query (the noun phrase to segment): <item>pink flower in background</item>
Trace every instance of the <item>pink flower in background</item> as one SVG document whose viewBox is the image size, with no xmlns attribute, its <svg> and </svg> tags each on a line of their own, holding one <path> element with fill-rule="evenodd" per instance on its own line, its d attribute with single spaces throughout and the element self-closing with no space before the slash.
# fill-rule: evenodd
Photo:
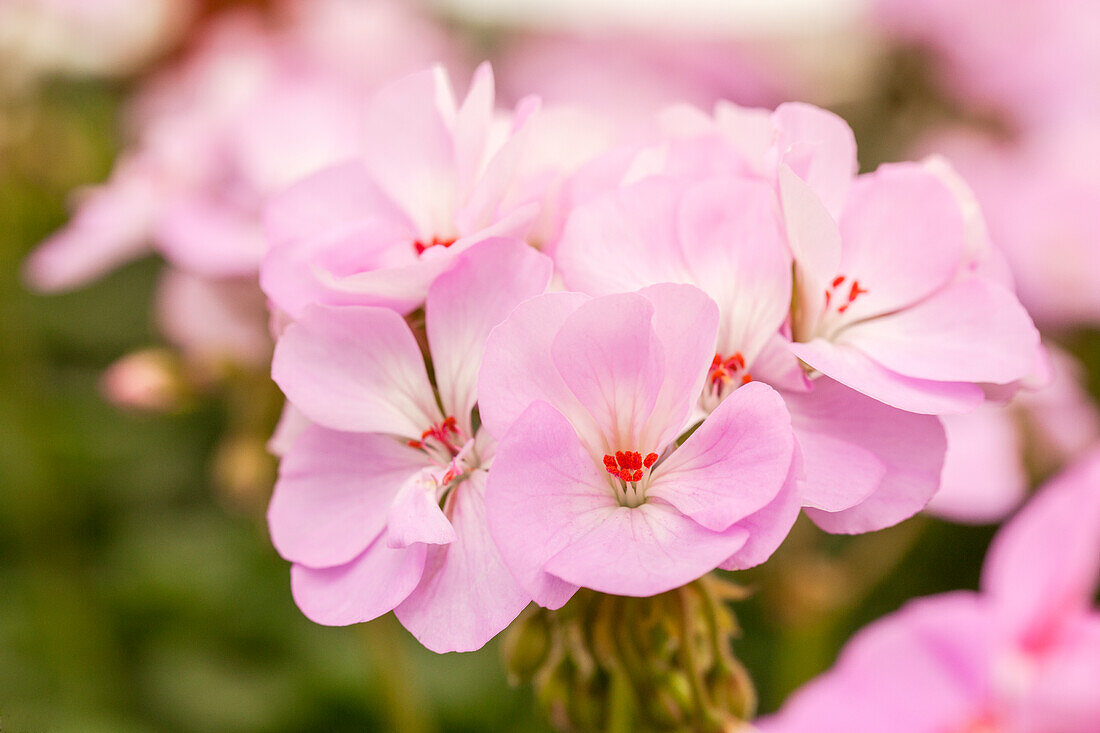
<svg viewBox="0 0 1100 733">
<path fill-rule="evenodd" d="M 311 422 L 286 451 L 268 515 L 273 541 L 280 554 L 294 563 L 291 573 L 294 598 L 307 617 L 322 624 L 341 625 L 366 621 L 391 610 L 424 645 L 436 651 L 476 650 L 513 620 L 531 598 L 514 583 L 487 532 L 484 516 L 485 475 L 493 460 L 495 440 L 474 422 L 473 409 L 479 397 L 478 370 L 488 332 L 520 302 L 544 291 L 552 272 L 549 260 L 517 240 L 491 239 L 472 247 L 430 286 L 425 307 L 427 335 L 438 401 L 416 340 L 401 316 L 388 308 L 312 306 L 279 338 L 272 374 L 291 402 Z"/>
<path fill-rule="evenodd" d="M 1039 356 L 1039 336 L 1026 312 L 1008 288 L 973 268 L 965 214 L 951 189 L 936 172 L 921 164 L 891 164 L 856 179 L 836 221 L 806 183 L 790 170 L 780 171 L 780 185 L 789 239 L 795 261 L 795 304 L 792 320 L 792 352 L 812 368 L 882 402 L 909 411 L 934 414 L 970 411 L 984 399 L 981 383 L 1006 384 L 1021 380 L 1035 370 Z"/>
<path fill-rule="evenodd" d="M 563 605 L 579 586 L 619 595 L 649 596 L 683 585 L 718 567 L 744 568 L 766 560 L 787 533 L 799 509 L 794 479 L 799 466 L 789 416 L 775 390 L 758 383 L 737 391 L 680 444 L 678 439 L 693 425 L 692 408 L 702 388 L 713 354 L 718 315 L 714 302 L 693 286 L 664 284 L 629 293 L 592 298 L 576 293 L 551 293 L 523 303 L 489 337 L 479 383 L 479 406 L 486 429 L 500 441 L 486 493 L 488 527 L 514 577 L 539 604 L 553 608 Z"/>
<path fill-rule="evenodd" d="M 1008 515 L 1023 499 L 1029 484 L 1029 468 L 1045 473 L 1082 454 L 1100 438 L 1100 414 L 1082 385 L 1084 376 L 1082 366 L 1066 353 L 1050 349 L 1053 377 L 1047 385 L 1019 391 L 1009 404 L 985 403 L 969 414 L 943 416 L 942 420 L 948 436 L 948 450 L 940 489 L 928 505 L 929 513 L 955 521 L 978 523 L 996 522 Z"/>
<path fill-rule="evenodd" d="M 1012 272 L 1020 299 L 1042 328 L 1059 329 L 1100 323 L 1100 268 L 1096 265 L 1100 242 L 1100 178 L 1093 164 L 1100 152 L 1094 125 L 1083 119 L 1038 130 L 1013 143 L 997 143 L 973 133 L 943 133 L 925 142 L 922 147 L 944 152 L 973 189 L 985 219 L 990 236 L 1005 255 Z"/>
<path fill-rule="evenodd" d="M 458 254 L 480 239 L 496 235 L 524 235 L 538 211 L 538 203 L 517 201 L 510 195 L 525 143 L 524 127 L 539 104 L 535 98 L 523 100 L 512 115 L 499 116 L 494 106 L 493 75 L 487 63 L 476 71 L 468 96 L 458 106 L 445 72 L 440 68 L 413 74 L 380 90 L 366 105 L 361 155 L 357 159 L 325 169 L 297 183 L 272 199 L 267 208 L 267 230 L 273 245 L 261 272 L 261 284 L 275 305 L 296 318 L 309 303 L 382 305 L 406 313 L 420 306 L 429 285 Z"/>
<path fill-rule="evenodd" d="M 189 278 L 202 278 L 223 303 L 235 291 L 245 299 L 232 310 L 252 313 L 249 333 L 239 348 L 222 349 L 230 339 L 205 317 L 182 306 L 187 298 L 173 297 L 182 288 L 168 285 L 161 308 L 170 338 L 183 333 L 186 347 L 209 331 L 215 340 L 199 348 L 255 363 L 255 341 L 266 341 L 266 323 L 255 282 L 260 261 L 267 248 L 261 225 L 262 204 L 269 195 L 293 181 L 324 166 L 358 154 L 363 136 L 363 104 L 376 79 L 360 68 L 354 76 L 317 52 L 304 27 L 267 28 L 257 16 L 240 13 L 219 16 L 200 38 L 196 50 L 144 86 L 130 108 L 134 142 L 122 152 L 108 181 L 81 193 L 71 223 L 43 243 L 26 262 L 26 277 L 39 289 L 53 292 L 83 285 L 126 261 L 155 250 Z M 327 1 L 317 6 L 328 17 L 339 12 L 349 21 L 358 16 L 392 21 L 391 33 L 409 32 L 402 41 L 410 50 L 400 57 L 412 66 L 402 68 L 396 59 L 386 58 L 379 75 L 411 70 L 437 60 L 441 45 L 415 35 L 416 23 L 400 24 L 398 7 L 390 2 L 340 3 Z"/>
<path fill-rule="evenodd" d="M 697 396 L 703 417 L 749 382 L 764 382 L 779 391 L 789 409 L 804 463 L 798 482 L 802 502 L 810 516 L 830 532 L 861 532 L 892 525 L 918 512 L 938 488 L 945 448 L 943 429 L 935 417 L 908 413 L 888 406 L 824 377 L 810 381 L 789 350 L 784 335 L 792 298 L 792 263 L 783 230 L 779 203 L 771 183 L 751 178 L 676 179 L 658 175 L 616 189 L 574 209 L 556 255 L 565 286 L 598 296 L 668 281 L 695 284 L 717 302 L 720 313 L 717 343 L 707 378 Z M 670 169 L 679 166 L 667 158 Z"/>
<path fill-rule="evenodd" d="M 637 143 L 656 132 L 655 113 L 668 105 L 683 102 L 708 107 L 721 98 L 749 105 L 776 105 L 784 96 L 784 83 L 775 68 L 737 44 L 692 37 L 670 38 L 653 34 L 517 35 L 506 44 L 497 65 L 501 70 L 501 87 L 512 99 L 534 92 L 549 104 L 575 104 L 598 113 L 613 122 L 620 144 L 633 137 Z"/>
<path fill-rule="evenodd" d="M 1093 452 L 1042 489 L 1035 499 L 994 538 L 983 569 L 981 593 L 961 591 L 917 600 L 862 631 L 848 644 L 834 668 L 795 693 L 779 713 L 758 723 L 761 733 L 802 733 L 809 730 L 835 733 L 973 733 L 980 730 L 1013 733 L 1089 733 L 1100 729 L 1100 700 L 1095 693 L 1095 682 L 1100 676 L 1100 613 L 1093 607 L 1100 562 L 1100 454 Z"/>
<path fill-rule="evenodd" d="M 1100 47 L 1097 43 L 1097 30 L 1100 26 L 1100 6 L 1092 0 L 1067 0 L 1053 4 L 1037 3 L 1030 0 L 876 0 L 871 17 L 887 36 L 929 48 L 933 52 L 935 69 L 941 82 L 969 106 L 991 106 L 1008 113 L 1012 122 L 1039 128 L 1053 120 L 1100 113 L 1100 91 L 1094 81 L 1100 72 Z"/>
</svg>

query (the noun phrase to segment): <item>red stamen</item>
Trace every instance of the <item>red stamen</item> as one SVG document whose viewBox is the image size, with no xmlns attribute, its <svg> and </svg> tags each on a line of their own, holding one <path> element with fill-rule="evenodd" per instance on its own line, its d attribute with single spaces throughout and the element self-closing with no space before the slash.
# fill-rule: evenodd
<svg viewBox="0 0 1100 733">
<path fill-rule="evenodd" d="M 846 299 L 835 308 L 837 313 L 843 314 L 849 307 L 859 296 L 868 292 L 868 290 L 860 286 L 858 279 L 853 279 L 846 295 Z M 840 275 L 833 280 L 830 288 L 825 291 L 825 307 L 829 308 L 833 299 L 834 291 L 846 280 L 846 276 Z"/>
<path fill-rule="evenodd" d="M 634 451 L 618 451 L 613 455 L 609 454 L 603 455 L 603 462 L 605 469 L 609 474 L 626 482 L 636 482 L 642 479 L 646 470 L 652 467 L 659 457 L 656 453 L 649 453 L 643 460 L 642 453 Z"/>
<path fill-rule="evenodd" d="M 832 288 L 837 288 L 847 277 L 843 275 L 839 275 L 833 280 L 832 284 Z"/>
<path fill-rule="evenodd" d="M 753 381 L 753 378 L 751 374 L 747 373 L 742 376 L 742 384 L 748 384 L 748 383 Z"/>
<path fill-rule="evenodd" d="M 420 441 L 414 440 L 409 440 L 406 444 L 410 447 L 418 449 L 422 449 L 424 444 Z"/>
<path fill-rule="evenodd" d="M 413 242 L 417 255 L 421 255 L 428 249 L 432 247 L 439 246 L 446 248 L 454 244 L 456 240 L 455 238 L 445 239 L 438 237 L 433 237 L 431 241 L 426 243 L 420 239 Z"/>
</svg>

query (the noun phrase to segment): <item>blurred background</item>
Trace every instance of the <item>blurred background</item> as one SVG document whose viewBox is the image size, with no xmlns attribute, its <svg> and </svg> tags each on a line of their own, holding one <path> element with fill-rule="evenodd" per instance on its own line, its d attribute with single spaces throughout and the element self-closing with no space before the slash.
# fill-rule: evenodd
<svg viewBox="0 0 1100 733">
<path fill-rule="evenodd" d="M 0 0 L 0 729 L 7 731 L 548 731 L 530 689 L 508 684 L 498 640 L 477 653 L 437 656 L 423 649 L 390 617 L 360 627 L 322 628 L 301 617 L 289 594 L 288 568 L 271 547 L 263 517 L 276 465 L 263 448 L 279 417 L 280 401 L 264 370 L 266 322 L 233 299 L 232 309 L 252 330 L 196 334 L 186 317 L 222 319 L 203 295 L 174 299 L 169 281 L 216 287 L 221 309 L 227 288 L 250 287 L 247 271 L 197 271 L 172 247 L 167 227 L 137 227 L 124 242 L 101 242 L 98 258 L 67 271 L 27 256 L 97 196 L 93 184 L 125 182 L 134 165 L 179 172 L 165 161 L 214 144 L 173 123 L 184 119 L 220 130 L 207 175 L 230 176 L 234 207 L 247 187 L 249 203 L 290 175 L 244 158 L 224 129 L 255 131 L 283 115 L 271 87 L 288 62 L 297 82 L 321 75 L 351 98 L 398 74 L 441 60 L 454 70 L 461 90 L 474 62 L 492 58 L 503 103 L 534 91 L 550 102 L 582 102 L 623 125 L 677 99 L 708 107 L 719 97 L 762 107 L 795 98 L 834 109 L 854 126 L 865 171 L 885 161 L 945 151 L 974 188 L 994 240 L 1004 249 L 1022 297 L 1066 366 L 1061 391 L 989 414 L 969 452 L 993 466 L 957 466 L 961 483 L 983 479 L 1005 495 L 991 512 L 944 501 L 936 516 L 922 515 L 885 532 L 855 538 L 826 536 L 802 522 L 772 562 L 735 578 L 756 591 L 736 608 L 744 632 L 735 649 L 757 681 L 762 711 L 774 710 L 792 689 L 829 666 L 853 630 L 918 595 L 976 587 L 981 560 L 996 523 L 1013 510 L 1027 488 L 1097 437 L 1091 398 L 1100 387 L 1100 159 L 1100 13 L 1095 2 L 1068 1 L 1035 16 L 1034 3 L 881 0 L 663 1 L 440 0 L 433 5 L 371 0 L 264 2 Z M 292 156 L 278 135 L 264 138 L 259 158 Z M 142 205 L 127 198 L 104 217 L 118 225 Z"/>
</svg>

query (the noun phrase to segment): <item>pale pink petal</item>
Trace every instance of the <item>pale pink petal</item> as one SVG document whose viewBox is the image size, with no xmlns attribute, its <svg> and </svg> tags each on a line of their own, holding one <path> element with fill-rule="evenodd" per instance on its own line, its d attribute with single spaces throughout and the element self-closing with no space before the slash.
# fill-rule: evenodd
<svg viewBox="0 0 1100 733">
<path fill-rule="evenodd" d="M 798 293 L 798 310 L 795 314 L 795 328 L 813 328 L 817 323 L 825 307 L 824 293 L 839 270 L 842 246 L 839 228 L 834 218 L 811 187 L 788 167 L 782 166 L 778 174 L 779 189 L 788 242 L 794 262 Z"/>
<path fill-rule="evenodd" d="M 476 471 L 456 489 L 448 503 L 448 511 L 457 536 L 452 544 L 429 548 L 421 583 L 395 611 L 398 619 L 425 646 L 435 652 L 468 651 L 478 649 L 510 624 L 531 600 L 520 588 L 506 566 L 486 527 L 485 490 L 487 475 L 485 471 Z"/>
<path fill-rule="evenodd" d="M 563 415 L 546 402 L 536 400 L 513 423 L 499 445 L 489 476 L 486 494 L 486 523 L 504 561 L 520 586 L 540 605 L 557 609 L 572 596 L 578 587 L 544 571 L 544 564 L 552 557 L 619 507 L 606 473 L 595 462 Z"/>
<path fill-rule="evenodd" d="M 682 586 L 704 575 L 742 547 L 748 539 L 748 532 L 736 525 L 722 532 L 712 532 L 689 519 L 671 506 L 657 502 L 648 502 L 635 508 L 622 507 L 600 508 L 577 517 L 577 523 L 589 523 L 588 531 L 580 534 L 545 563 L 546 571 L 569 582 L 612 595 L 651 596 Z"/>
<path fill-rule="evenodd" d="M 481 167 L 486 157 L 494 111 L 494 79 L 492 69 L 488 62 L 482 62 L 475 71 L 466 97 L 457 112 L 454 127 L 454 152 L 458 192 L 468 192 L 481 172 Z"/>
<path fill-rule="evenodd" d="M 280 417 L 266 445 L 268 451 L 275 457 L 282 458 L 289 450 L 292 445 L 311 424 L 307 418 L 290 403 L 284 403 Z"/>
<path fill-rule="evenodd" d="M 117 266 L 149 251 L 152 228 L 160 206 L 159 195 L 154 184 L 133 165 L 119 163 L 119 169 L 108 183 L 88 190 L 83 196 L 72 218 L 66 226 L 52 235 L 33 252 L 24 264 L 24 274 L 30 285 L 40 291 L 53 292 L 82 286 Z"/>
<path fill-rule="evenodd" d="M 453 104 L 453 95 L 445 71 L 438 67 L 407 76 L 379 90 L 369 102 L 364 114 L 363 157 L 370 175 L 392 199 L 400 204 L 424 236 L 445 235 L 450 232 L 432 231 L 451 221 L 457 203 L 455 187 L 456 175 L 454 142 L 446 115 L 455 113 L 445 108 Z"/>
<path fill-rule="evenodd" d="M 441 421 L 419 347 L 404 320 L 393 311 L 379 308 L 311 306 L 304 312 L 301 320 L 287 329 L 277 344 L 272 366 L 272 376 L 291 402 L 313 421 L 333 429 L 363 432 L 384 432 L 416 439 L 429 427 Z"/>
<path fill-rule="evenodd" d="M 1024 498 L 1029 482 L 1026 468 L 1023 463 L 1021 437 L 1016 415 L 1011 408 L 1002 405 L 985 403 L 969 414 L 943 416 L 942 421 L 946 432 L 948 444 L 941 488 L 928 504 L 927 511 L 931 514 L 954 521 L 970 523 L 995 523 L 1006 517 Z"/>
<path fill-rule="evenodd" d="M 487 340 L 479 378 L 478 405 L 484 427 L 499 440 L 503 438 L 509 427 L 533 401 L 542 400 L 557 405 L 571 405 L 566 411 L 571 415 L 583 411 L 554 365 L 551 355 L 552 341 L 567 317 L 591 298 L 579 293 L 556 292 L 538 296 L 517 306 L 505 321 L 492 330 Z"/>
<path fill-rule="evenodd" d="M 746 179 L 723 179 L 693 186 L 686 192 L 680 205 L 678 236 L 684 259 L 692 276 L 691 282 L 716 300 L 722 315 L 718 343 L 725 356 L 739 351 L 749 366 L 787 318 L 791 301 L 791 257 L 780 227 L 778 203 L 772 187 L 761 181 Z"/>
<path fill-rule="evenodd" d="M 386 524 L 387 509 L 403 484 L 428 463 L 425 453 L 409 448 L 391 436 L 337 432 L 313 425 L 307 427 L 283 458 L 267 515 L 273 545 L 285 559 L 314 568 L 338 566 L 351 561 L 381 534 Z"/>
<path fill-rule="evenodd" d="M 232 277 L 255 276 L 267 247 L 259 222 L 255 217 L 234 209 L 225 202 L 209 196 L 194 196 L 181 199 L 166 207 L 155 228 L 158 248 L 170 262 L 190 272 L 209 277 Z"/>
<path fill-rule="evenodd" d="M 203 277 L 169 267 L 160 279 L 156 295 L 156 319 L 161 332 L 191 360 L 221 364 L 226 361 L 266 369 L 271 357 L 272 343 L 267 326 L 266 302 L 253 281 L 246 279 L 213 279 Z"/>
<path fill-rule="evenodd" d="M 868 291 L 851 304 L 844 315 L 847 321 L 891 312 L 913 304 L 947 284 L 963 265 L 966 248 L 966 229 L 961 208 L 948 187 L 933 173 L 916 163 L 884 165 L 872 174 L 860 176 L 853 186 L 839 222 L 843 245 L 839 273 L 857 281 Z"/>
<path fill-rule="evenodd" d="M 649 435 L 662 434 L 671 425 L 674 415 L 662 423 L 663 416 L 655 416 L 654 426 L 647 425 L 666 375 L 665 350 L 652 327 L 654 304 L 635 292 L 605 296 L 586 302 L 565 318 L 551 346 L 552 362 L 570 390 L 598 426 L 604 439 L 617 442 L 611 446 L 591 446 L 597 450 L 639 450 L 644 454 L 663 446 L 638 445 L 644 428 Z M 680 368 L 691 369 L 693 365 L 680 365 Z"/>
<path fill-rule="evenodd" d="M 789 348 L 799 358 L 818 371 L 874 399 L 906 411 L 928 414 L 967 413 L 983 401 L 984 394 L 979 386 L 971 383 L 922 380 L 902 375 L 885 368 L 851 346 L 832 343 L 823 339 L 816 339 L 807 343 L 792 343 Z"/>
<path fill-rule="evenodd" d="M 848 643 L 835 667 L 794 693 L 778 714 L 755 723 L 762 733 L 932 733 L 962 731 L 981 713 L 990 695 L 985 675 L 991 643 L 988 631 L 988 613 L 976 594 L 956 593 L 911 603 L 900 611 L 865 628 Z"/>
<path fill-rule="evenodd" d="M 805 477 L 801 486 L 807 515 L 827 532 L 854 533 L 877 530 L 897 523 L 920 511 L 939 488 L 946 444 L 943 427 L 935 416 L 904 412 L 867 397 L 827 378 L 819 378 L 809 394 L 784 394 L 804 461 Z"/>
<path fill-rule="evenodd" d="M 1074 733 L 1095 731 L 1100 725 L 1100 697 L 1096 693 L 1096 680 L 1100 679 L 1100 614 L 1093 613 L 1072 620 L 1063 631 L 1062 643 L 1042 656 L 1033 684 L 1021 706 L 1015 711 L 1021 730 L 1048 733 Z"/>
<path fill-rule="evenodd" d="M 343 229 L 371 218 L 379 218 L 404 221 L 409 232 L 413 232 L 413 226 L 402 211 L 371 177 L 362 161 L 350 161 L 325 168 L 302 179 L 270 197 L 263 211 L 264 230 L 270 240 L 277 246 L 287 242 L 313 239 L 326 231 Z"/>
<path fill-rule="evenodd" d="M 851 129 L 843 119 L 833 113 L 811 105 L 800 103 L 786 103 L 778 106 L 770 119 L 778 134 L 774 143 L 780 154 L 780 160 L 811 187 L 834 218 L 839 216 L 853 179 L 858 169 L 855 138 Z"/>
<path fill-rule="evenodd" d="M 384 533 L 356 558 L 343 566 L 319 569 L 296 565 L 291 567 L 291 589 L 295 602 L 306 617 L 318 624 L 333 626 L 342 626 L 371 620 L 392 610 L 410 594 L 421 578 L 426 556 L 426 545 L 420 544 L 396 549 L 388 547 Z"/>
<path fill-rule="evenodd" d="M 555 258 L 566 286 L 595 295 L 623 292 L 662 282 L 691 282 L 679 244 L 677 226 L 678 204 L 682 187 L 669 178 L 652 177 L 638 183 L 597 196 L 577 207 L 570 216 L 555 253 Z"/>
<path fill-rule="evenodd" d="M 1035 366 L 1039 348 L 1039 335 L 1026 312 L 1011 292 L 983 278 L 963 277 L 917 305 L 854 325 L 844 330 L 837 340 L 851 344 L 886 368 L 908 376 L 939 381 L 970 381 L 1002 384 L 1026 377 Z"/>
<path fill-rule="evenodd" d="M 720 568 L 726 570 L 741 570 L 750 568 L 765 562 L 778 548 L 787 536 L 798 517 L 801 507 L 798 477 L 802 470 L 801 463 L 796 456 L 784 485 L 774 499 L 766 506 L 749 516 L 737 522 L 735 526 L 749 533 L 749 537 L 744 546 L 720 564 Z"/>
<path fill-rule="evenodd" d="M 637 293 L 653 303 L 653 330 L 662 345 L 665 358 L 665 377 L 653 409 L 653 415 L 659 418 L 646 428 L 642 443 L 656 448 L 666 445 L 678 437 L 681 428 L 701 392 L 715 349 L 714 334 L 720 317 L 715 303 L 701 291 L 692 286 L 664 283 L 640 289 Z"/>
<path fill-rule="evenodd" d="M 996 536 L 987 554 L 982 577 L 982 589 L 997 600 L 1000 618 L 1010 628 L 1024 635 L 1026 643 L 1039 646 L 1061 621 L 1091 604 L 1100 576 L 1100 455 L 1094 450 L 1048 483 Z"/>
<path fill-rule="evenodd" d="M 474 246 L 460 257 L 449 271 L 437 278 L 429 289 L 425 305 L 427 336 L 431 349 L 434 373 L 444 411 L 457 419 L 467 434 L 473 434 L 469 424 L 470 414 L 477 399 L 477 381 L 487 338 L 491 330 L 500 323 L 522 302 L 543 292 L 549 283 L 553 266 L 549 259 L 519 240 L 491 239 Z"/>
<path fill-rule="evenodd" d="M 676 451 L 654 469 L 647 495 L 668 502 L 685 515 L 709 530 L 722 531 L 771 503 L 783 488 L 790 470 L 794 451 L 794 436 L 791 430 L 790 417 L 782 399 L 776 391 L 764 384 L 753 382 L 739 388 L 723 401 Z"/>
<path fill-rule="evenodd" d="M 437 468 L 424 468 L 404 481 L 389 507 L 386 523 L 387 545 L 394 548 L 405 547 L 418 543 L 439 545 L 452 542 L 456 539 L 455 531 L 439 506 L 437 497 L 438 491 Z"/>
</svg>

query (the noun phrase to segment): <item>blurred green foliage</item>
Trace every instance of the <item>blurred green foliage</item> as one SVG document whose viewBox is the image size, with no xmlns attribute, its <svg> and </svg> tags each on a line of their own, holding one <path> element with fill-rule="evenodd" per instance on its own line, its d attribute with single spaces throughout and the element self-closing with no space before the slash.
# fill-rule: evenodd
<svg viewBox="0 0 1100 733">
<path fill-rule="evenodd" d="M 35 96 L 0 106 L 0 344 L 0 726 L 5 732 L 44 731 L 454 731 L 546 729 L 529 689 L 508 687 L 497 642 L 474 654 L 437 656 L 422 649 L 391 617 L 360 627 L 328 629 L 310 623 L 293 607 L 287 570 L 267 540 L 262 499 L 243 506 L 216 491 L 209 465 L 229 420 L 221 402 L 211 397 L 180 414 L 153 416 L 123 413 L 100 398 L 99 373 L 121 354 L 159 342 L 149 315 L 159 262 L 140 261 L 77 293 L 47 297 L 27 293 L 18 274 L 25 253 L 65 220 L 65 198 L 75 186 L 105 178 L 115 151 L 118 108 L 126 90 L 105 85 L 67 83 L 50 85 Z M 852 631 L 918 595 L 975 587 L 990 528 L 957 527 L 920 517 L 886 532 L 856 538 L 827 537 L 803 522 L 771 563 L 736 578 L 757 591 L 736 609 L 745 633 L 734 647 L 756 680 L 763 712 L 774 709 L 791 689 L 828 666 Z M 1096 340 L 1085 338 L 1076 350 L 1097 366 Z"/>
</svg>

